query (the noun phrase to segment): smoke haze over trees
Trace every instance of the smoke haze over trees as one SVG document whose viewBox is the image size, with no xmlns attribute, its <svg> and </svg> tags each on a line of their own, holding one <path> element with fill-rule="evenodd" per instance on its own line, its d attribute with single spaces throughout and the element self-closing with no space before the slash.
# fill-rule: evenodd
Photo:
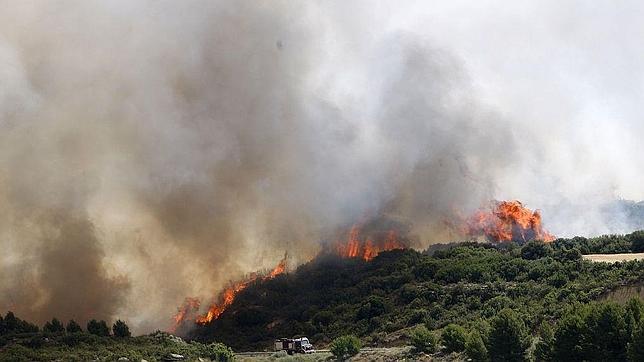
<svg viewBox="0 0 644 362">
<path fill-rule="evenodd" d="M 644 163 L 638 136 L 644 132 L 640 109 L 644 26 L 636 15 L 639 3 L 618 7 L 572 2 L 567 5 L 542 1 L 525 4 L 452 2 L 448 5 L 396 2 L 374 6 L 371 2 L 298 2 L 158 1 L 70 1 L 66 2 L 0 1 L 0 152 L 0 311 L 9 310 L 41 324 L 55 316 L 84 325 L 92 318 L 113 322 L 115 315 L 128 320 L 134 334 L 165 327 L 185 296 L 208 298 L 229 281 L 249 272 L 272 266 L 288 249 L 294 264 L 310 259 L 337 229 L 382 213 L 410 224 L 418 249 L 434 242 L 460 238 L 444 222 L 496 199 L 517 199 L 542 212 L 545 226 L 557 236 L 584 235 L 630 231 L 642 205 L 625 203 L 607 212 L 616 199 L 644 200 L 641 182 Z"/>
</svg>

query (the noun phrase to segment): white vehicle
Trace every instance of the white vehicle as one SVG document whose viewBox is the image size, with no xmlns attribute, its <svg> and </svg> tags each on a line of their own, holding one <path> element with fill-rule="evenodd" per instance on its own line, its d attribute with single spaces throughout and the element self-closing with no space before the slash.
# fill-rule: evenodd
<svg viewBox="0 0 644 362">
<path fill-rule="evenodd" d="M 275 340 L 275 350 L 278 351 L 284 350 L 290 355 L 297 353 L 302 353 L 307 354 L 316 352 L 313 346 L 309 341 L 307 337 L 303 337 L 299 338 L 281 338 Z"/>
</svg>

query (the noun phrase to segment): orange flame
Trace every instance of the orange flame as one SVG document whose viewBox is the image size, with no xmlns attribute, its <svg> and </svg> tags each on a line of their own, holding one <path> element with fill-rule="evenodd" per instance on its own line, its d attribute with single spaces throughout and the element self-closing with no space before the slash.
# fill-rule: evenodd
<svg viewBox="0 0 644 362">
<path fill-rule="evenodd" d="M 252 273 L 247 279 L 234 283 L 221 292 L 217 302 L 212 302 L 206 314 L 194 316 L 200 305 L 200 301 L 195 298 L 186 298 L 183 305 L 179 309 L 178 313 L 173 317 L 174 321 L 174 325 L 170 328 L 170 332 L 175 332 L 180 325 L 194 317 L 195 322 L 201 324 L 205 324 L 213 321 L 219 318 L 224 311 L 232 304 L 239 292 L 247 288 L 253 282 L 259 279 L 264 280 L 272 279 L 286 271 L 287 261 L 287 256 L 286 254 L 279 264 L 268 273 L 262 276 L 256 273 Z"/>
<path fill-rule="evenodd" d="M 549 243 L 555 239 L 553 235 L 543 229 L 541 217 L 539 211 L 533 211 L 524 207 L 520 201 L 509 201 L 493 202 L 490 210 L 480 210 L 475 213 L 465 221 L 464 230 L 466 234 L 473 237 L 484 236 L 489 240 L 495 242 L 505 241 L 526 242 L 532 240 L 542 240 Z"/>
<path fill-rule="evenodd" d="M 380 252 L 390 250 L 407 248 L 407 245 L 399 238 L 396 230 L 390 230 L 386 232 L 384 236 L 381 234 L 377 234 L 370 236 L 363 235 L 363 228 L 361 224 L 354 224 L 350 229 L 347 240 L 340 240 L 336 241 L 334 248 L 337 255 L 347 258 L 361 258 L 367 261 L 371 260 L 377 256 Z"/>
</svg>

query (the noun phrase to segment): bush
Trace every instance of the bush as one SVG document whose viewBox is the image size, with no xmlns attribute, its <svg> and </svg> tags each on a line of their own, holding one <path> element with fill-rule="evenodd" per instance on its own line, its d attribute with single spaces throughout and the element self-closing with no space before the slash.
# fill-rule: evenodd
<svg viewBox="0 0 644 362">
<path fill-rule="evenodd" d="M 104 320 L 98 321 L 94 319 L 93 319 L 87 323 L 87 331 L 92 334 L 99 336 L 109 336 L 109 328 Z"/>
<path fill-rule="evenodd" d="M 338 359 L 343 360 L 347 358 L 355 355 L 359 352 L 361 347 L 361 343 L 359 339 L 355 336 L 351 335 L 346 335 L 334 339 L 330 346 L 330 350 L 333 355 Z"/>
<path fill-rule="evenodd" d="M 548 323 L 544 321 L 541 325 L 539 329 L 539 340 L 536 344 L 534 353 L 537 360 L 540 361 L 549 361 L 553 359 L 554 336 L 554 332 L 552 328 Z"/>
<path fill-rule="evenodd" d="M 120 320 L 117 320 L 114 324 L 112 328 L 113 334 L 116 337 L 124 338 L 126 337 L 130 337 L 131 335 L 129 328 L 126 323 Z"/>
<path fill-rule="evenodd" d="M 211 361 L 223 362 L 234 361 L 234 354 L 233 350 L 229 347 L 221 343 L 212 343 L 205 346 L 200 352 L 204 357 L 208 357 Z"/>
<path fill-rule="evenodd" d="M 468 337 L 465 344 L 465 351 L 467 355 L 472 361 L 477 362 L 483 362 L 488 361 L 488 352 L 482 337 L 478 331 L 474 330 Z"/>
<path fill-rule="evenodd" d="M 523 322 L 512 309 L 503 309 L 492 321 L 490 334 L 488 340 L 488 344 L 487 348 L 490 356 L 494 356 L 494 361 L 525 361 L 525 352 L 529 344 L 527 331 Z"/>
<path fill-rule="evenodd" d="M 431 332 L 424 326 L 419 326 L 414 329 L 411 333 L 410 337 L 412 346 L 413 346 L 416 352 L 422 352 L 432 354 L 430 353 L 435 353 L 438 349 L 438 338 L 435 334 Z"/>
<path fill-rule="evenodd" d="M 445 347 L 447 352 L 460 352 L 464 350 L 467 337 L 466 332 L 464 328 L 458 325 L 454 324 L 449 324 L 443 331 L 441 336 Z"/>
<path fill-rule="evenodd" d="M 628 356 L 630 361 L 644 361 L 644 328 L 640 327 L 635 330 L 633 334 L 630 342 L 628 346 Z"/>
</svg>

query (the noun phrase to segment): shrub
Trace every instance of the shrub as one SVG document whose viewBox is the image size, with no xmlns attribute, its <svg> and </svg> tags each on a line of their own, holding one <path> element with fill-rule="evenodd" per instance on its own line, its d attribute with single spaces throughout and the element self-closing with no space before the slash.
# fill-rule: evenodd
<svg viewBox="0 0 644 362">
<path fill-rule="evenodd" d="M 483 362 L 488 361 L 488 354 L 487 349 L 483 340 L 480 334 L 477 330 L 473 330 L 470 334 L 467 339 L 465 345 L 465 351 L 467 355 L 472 361 L 477 362 Z"/>
<path fill-rule="evenodd" d="M 221 343 L 212 343 L 205 346 L 201 352 L 204 356 L 210 358 L 210 360 L 220 362 L 226 362 L 234 360 L 234 354 L 233 350 L 229 347 Z"/>
<path fill-rule="evenodd" d="M 467 336 L 464 328 L 458 325 L 454 324 L 449 324 L 443 331 L 441 336 L 445 347 L 447 352 L 460 352 L 464 350 Z"/>
<path fill-rule="evenodd" d="M 117 320 L 114 324 L 112 328 L 113 334 L 116 337 L 124 338 L 126 337 L 130 337 L 131 335 L 129 328 L 126 323 L 120 320 Z"/>
<path fill-rule="evenodd" d="M 355 355 L 359 352 L 361 347 L 361 343 L 359 339 L 355 336 L 351 335 L 346 335 L 334 339 L 330 346 L 330 350 L 333 355 L 338 359 L 343 360 L 347 358 Z"/>
<path fill-rule="evenodd" d="M 554 332 L 552 328 L 548 323 L 544 321 L 541 325 L 539 329 L 539 340 L 536 344 L 534 353 L 537 360 L 540 361 L 551 361 L 553 358 L 554 336 Z"/>
<path fill-rule="evenodd" d="M 431 332 L 424 326 L 419 326 L 414 329 L 411 333 L 410 337 L 412 346 L 413 346 L 416 352 L 435 353 L 438 349 L 438 338 L 435 334 Z"/>
<path fill-rule="evenodd" d="M 628 346 L 628 356 L 630 361 L 644 361 L 644 328 L 640 327 L 634 331 L 630 342 Z"/>
<path fill-rule="evenodd" d="M 517 316 L 515 312 L 510 309 L 503 309 L 492 321 L 490 334 L 488 340 L 488 344 L 487 348 L 490 356 L 494 356 L 495 361 L 525 361 L 525 352 L 529 344 L 527 332 L 523 321 Z"/>
</svg>

